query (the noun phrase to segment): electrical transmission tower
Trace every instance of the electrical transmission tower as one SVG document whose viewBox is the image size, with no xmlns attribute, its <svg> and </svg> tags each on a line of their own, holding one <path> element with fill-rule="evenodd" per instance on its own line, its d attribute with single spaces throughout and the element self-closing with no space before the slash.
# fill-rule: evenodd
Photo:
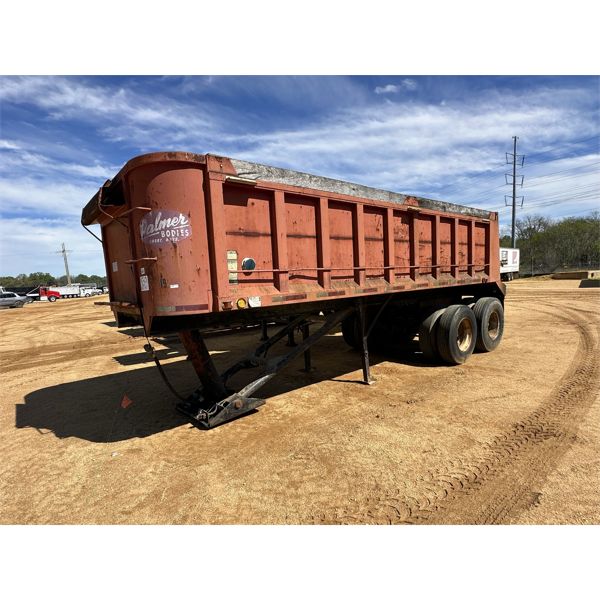
<svg viewBox="0 0 600 600">
<path fill-rule="evenodd" d="M 57 251 L 56 253 L 61 254 L 63 255 L 64 261 L 67 280 L 67 285 L 71 285 L 71 280 L 68 263 L 67 256 L 67 254 L 71 252 L 70 250 L 66 250 L 65 245 L 66 244 L 62 243 L 62 250 Z"/>
<path fill-rule="evenodd" d="M 517 175 L 517 167 L 523 167 L 525 158 L 525 155 L 521 155 L 517 154 L 517 136 L 513 136 L 513 153 L 506 153 L 506 163 L 513 165 L 512 173 L 506 173 L 505 176 L 506 184 L 512 184 L 512 217 L 511 240 L 511 247 L 515 248 L 516 207 L 517 201 L 516 191 L 517 181 L 517 177 L 520 177 L 520 181 L 519 186 L 522 188 L 524 180 L 524 175 Z M 521 207 L 523 207 L 524 196 L 517 197 L 521 200 Z M 505 195 L 505 205 L 508 205 L 506 201 L 510 196 Z"/>
</svg>

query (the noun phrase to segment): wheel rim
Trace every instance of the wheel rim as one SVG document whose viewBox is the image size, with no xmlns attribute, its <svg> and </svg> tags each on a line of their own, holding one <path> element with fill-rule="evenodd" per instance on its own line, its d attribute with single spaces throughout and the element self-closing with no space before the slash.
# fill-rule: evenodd
<svg viewBox="0 0 600 600">
<path fill-rule="evenodd" d="M 472 343 L 473 339 L 473 327 L 471 321 L 467 318 L 463 318 L 459 324 L 457 334 L 457 344 L 460 351 L 464 352 L 468 351 Z"/>
<path fill-rule="evenodd" d="M 497 311 L 493 311 L 490 315 L 487 328 L 488 335 L 490 339 L 495 340 L 499 336 L 500 330 L 500 319 L 499 315 Z"/>
</svg>

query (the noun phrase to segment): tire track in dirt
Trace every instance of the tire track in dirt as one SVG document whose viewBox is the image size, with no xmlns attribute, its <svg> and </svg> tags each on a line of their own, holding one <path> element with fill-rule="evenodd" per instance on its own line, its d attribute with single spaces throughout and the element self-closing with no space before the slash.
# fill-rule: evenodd
<svg viewBox="0 0 600 600">
<path fill-rule="evenodd" d="M 108 344 L 104 342 L 101 346 L 91 346 L 89 340 L 84 341 L 75 341 L 66 343 L 45 345 L 36 350 L 36 355 L 32 357 L 32 350 L 28 349 L 10 352 L 0 352 L 0 365 L 4 373 L 35 368 L 57 364 L 64 365 L 82 359 L 106 356 L 107 346 L 122 347 L 127 350 L 126 344 L 120 342 Z"/>
<path fill-rule="evenodd" d="M 380 494 L 361 499 L 352 509 L 338 512 L 335 519 L 321 519 L 325 522 L 475 524 L 488 524 L 508 522 L 521 512 L 538 502 L 540 496 L 536 491 L 556 465 L 558 460 L 575 440 L 580 421 L 596 399 L 594 392 L 600 380 L 600 366 L 597 355 L 600 327 L 595 330 L 576 310 L 559 307 L 538 298 L 538 305 L 547 306 L 551 311 L 540 310 L 577 328 L 579 335 L 578 349 L 565 374 L 536 410 L 515 424 L 505 433 L 498 436 L 484 447 L 482 460 L 471 462 L 458 459 L 448 463 L 447 469 L 431 472 L 417 480 L 416 487 L 426 492 L 415 497 L 396 489 L 392 494 Z"/>
</svg>

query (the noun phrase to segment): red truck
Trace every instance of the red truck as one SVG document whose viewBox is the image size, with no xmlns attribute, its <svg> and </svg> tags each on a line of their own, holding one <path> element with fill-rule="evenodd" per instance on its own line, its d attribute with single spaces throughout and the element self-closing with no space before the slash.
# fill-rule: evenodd
<svg viewBox="0 0 600 600">
<path fill-rule="evenodd" d="M 61 294 L 58 290 L 45 286 L 41 286 L 27 293 L 27 297 L 33 300 L 54 302 L 61 298 Z"/>
<path fill-rule="evenodd" d="M 252 395 L 297 356 L 304 354 L 306 366 L 310 366 L 310 346 L 341 324 L 344 340 L 360 351 L 365 383 L 370 383 L 368 344 L 411 343 L 417 335 L 424 359 L 460 365 L 475 351 L 495 350 L 503 335 L 505 287 L 499 275 L 498 213 L 368 187 L 337 180 L 225 157 L 178 152 L 160 152 L 131 158 L 113 179 L 106 182 L 82 210 L 82 225 L 100 223 L 112 310 L 119 326 L 142 323 L 146 334 L 178 332 L 200 379 L 201 387 L 178 404 L 178 409 L 206 429 L 239 416 L 265 402 Z M 202 337 L 207 329 L 268 322 L 284 323 L 278 332 L 261 343 L 248 357 L 218 374 Z M 259 368 L 260 376 L 240 390 L 234 392 L 226 385 L 233 374 L 248 368 Z M 266 358 L 274 343 L 301 330 L 303 340 L 278 357 Z"/>
</svg>

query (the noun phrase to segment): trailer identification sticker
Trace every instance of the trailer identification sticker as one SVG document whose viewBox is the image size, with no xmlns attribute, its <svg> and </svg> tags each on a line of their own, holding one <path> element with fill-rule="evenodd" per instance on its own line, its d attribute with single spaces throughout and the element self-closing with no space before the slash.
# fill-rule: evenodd
<svg viewBox="0 0 600 600">
<path fill-rule="evenodd" d="M 118 263 L 117 261 L 113 261 L 112 264 L 112 270 L 113 272 L 117 272 L 118 270 Z"/>
<path fill-rule="evenodd" d="M 140 222 L 140 234 L 143 243 L 149 245 L 160 245 L 168 242 L 175 243 L 179 242 L 187 238 L 191 237 L 192 229 L 189 217 L 178 211 L 166 210 L 152 210 L 144 215 Z"/>
<path fill-rule="evenodd" d="M 261 307 L 261 297 L 259 296 L 250 296 L 248 299 L 248 305 L 252 308 Z"/>
<path fill-rule="evenodd" d="M 140 287 L 141 291 L 149 291 L 149 279 L 147 275 L 143 275 L 141 276 L 140 277 Z"/>
<path fill-rule="evenodd" d="M 238 273 L 236 272 L 238 269 L 238 256 L 237 251 L 233 250 L 227 250 L 227 263 L 229 274 L 229 283 L 237 284 L 238 280 Z"/>
</svg>

